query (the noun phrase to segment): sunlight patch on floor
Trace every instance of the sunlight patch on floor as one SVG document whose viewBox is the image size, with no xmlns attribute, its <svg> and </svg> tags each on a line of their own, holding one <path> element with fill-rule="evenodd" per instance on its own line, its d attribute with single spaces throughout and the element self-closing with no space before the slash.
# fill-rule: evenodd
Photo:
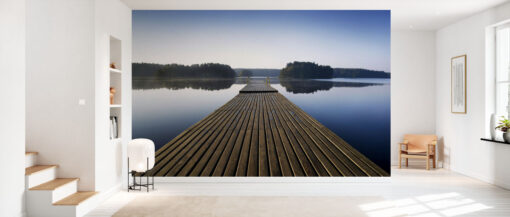
<svg viewBox="0 0 510 217">
<path fill-rule="evenodd" d="M 433 194 L 424 195 L 411 198 L 407 198 L 396 200 L 390 200 L 360 205 L 359 208 L 363 211 L 370 217 L 395 217 L 402 216 L 425 217 L 448 217 L 459 216 L 476 212 L 492 208 L 492 207 L 479 203 L 472 199 L 463 196 L 455 192 L 449 192 L 451 193 Z"/>
</svg>

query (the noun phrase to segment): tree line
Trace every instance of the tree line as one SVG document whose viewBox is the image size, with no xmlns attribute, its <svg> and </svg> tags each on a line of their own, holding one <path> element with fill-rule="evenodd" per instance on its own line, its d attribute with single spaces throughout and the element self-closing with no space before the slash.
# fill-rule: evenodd
<svg viewBox="0 0 510 217">
<path fill-rule="evenodd" d="M 379 71 L 357 68 L 333 68 L 329 66 L 321 65 L 311 62 L 296 62 L 287 63 L 286 68 L 280 69 L 232 69 L 229 65 L 216 63 L 195 64 L 191 65 L 173 64 L 138 63 L 132 63 L 133 78 L 148 77 L 173 78 L 193 78 L 208 79 L 210 78 L 231 79 L 237 76 L 244 77 L 258 76 L 269 77 L 279 77 L 283 79 L 293 78 L 294 79 L 319 79 L 342 78 L 390 78 L 391 74 L 383 71 Z"/>
<path fill-rule="evenodd" d="M 311 62 L 300 62 L 294 61 L 296 62 L 288 63 L 281 71 L 279 77 L 282 78 L 310 79 L 328 79 L 333 78 L 333 69 L 329 66 L 319 65 L 315 63 Z"/>
<path fill-rule="evenodd" d="M 145 63 L 133 63 L 133 77 L 143 77 L 150 76 L 154 77 L 173 78 L 236 78 L 236 72 L 228 65 L 216 63 L 209 63 L 188 65 L 174 64 L 169 64 L 161 65 L 163 64 Z"/>
<path fill-rule="evenodd" d="M 379 71 L 363 69 L 359 68 L 334 68 L 333 71 L 333 77 L 338 78 L 390 78 L 391 74 L 383 71 Z"/>
</svg>

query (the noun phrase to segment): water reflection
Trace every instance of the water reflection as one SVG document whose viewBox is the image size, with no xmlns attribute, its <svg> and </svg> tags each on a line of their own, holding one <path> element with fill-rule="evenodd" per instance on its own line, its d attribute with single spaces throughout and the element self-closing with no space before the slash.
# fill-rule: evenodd
<svg viewBox="0 0 510 217">
<path fill-rule="evenodd" d="M 205 90 L 218 90 L 227 89 L 231 87 L 235 83 L 235 79 L 167 79 L 167 80 L 155 78 L 143 79 L 138 79 L 134 78 L 133 81 L 133 89 L 136 90 L 159 89 L 165 88 L 171 90 L 176 90 L 188 88 L 194 89 Z"/>
<path fill-rule="evenodd" d="M 346 141 L 389 173 L 390 165 L 390 94 L 391 85 L 389 79 L 351 79 L 307 80 L 278 80 L 278 78 L 270 78 L 271 85 L 291 101 Z M 133 138 L 148 138 L 154 141 L 158 149 L 182 132 L 236 96 L 245 85 L 248 79 L 244 78 L 215 80 L 210 79 L 162 80 L 133 78 Z M 251 79 L 267 79 L 264 77 L 252 77 Z"/>
<path fill-rule="evenodd" d="M 156 77 L 152 78 L 137 78 L 133 79 L 133 90 L 141 90 L 160 89 L 165 88 L 171 90 L 176 90 L 188 88 L 202 90 L 217 90 L 228 89 L 234 84 L 245 84 L 251 80 L 264 80 L 267 78 L 261 77 L 255 77 L 251 78 L 243 77 L 232 79 L 163 79 Z M 303 79 L 289 79 L 280 80 L 277 78 L 269 78 L 270 84 L 281 84 L 287 92 L 299 94 L 303 93 L 307 94 L 310 93 L 314 93 L 318 91 L 327 91 L 334 87 L 365 87 L 377 85 L 383 85 L 379 83 L 358 82 L 327 80 Z"/>
<path fill-rule="evenodd" d="M 284 87 L 287 92 L 295 93 L 298 94 L 303 93 L 307 94 L 310 93 L 314 93 L 318 91 L 325 91 L 329 90 L 334 87 L 366 87 L 376 85 L 381 85 L 383 84 L 371 83 L 349 82 L 342 81 L 338 81 L 318 80 L 312 79 L 298 80 L 295 79 L 291 80 L 280 80 L 280 84 Z"/>
</svg>

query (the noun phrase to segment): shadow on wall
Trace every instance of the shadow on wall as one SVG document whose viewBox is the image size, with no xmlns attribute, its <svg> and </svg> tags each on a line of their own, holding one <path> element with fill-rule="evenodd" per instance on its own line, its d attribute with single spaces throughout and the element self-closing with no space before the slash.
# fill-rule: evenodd
<svg viewBox="0 0 510 217">
<path fill-rule="evenodd" d="M 437 156 L 438 166 L 441 168 L 449 168 L 450 162 L 450 147 L 445 145 L 445 142 L 444 137 L 439 137 L 437 143 Z"/>
<path fill-rule="evenodd" d="M 444 138 L 442 137 L 438 137 L 437 146 L 437 158 L 438 166 L 444 167 L 445 162 L 444 161 L 444 143 Z"/>
</svg>

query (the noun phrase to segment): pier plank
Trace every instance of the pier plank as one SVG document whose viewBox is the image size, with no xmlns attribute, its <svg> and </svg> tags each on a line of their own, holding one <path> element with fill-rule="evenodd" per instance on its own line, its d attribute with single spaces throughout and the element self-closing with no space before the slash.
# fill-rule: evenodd
<svg viewBox="0 0 510 217">
<path fill-rule="evenodd" d="M 239 92 L 242 93 L 263 93 L 274 92 L 278 92 L 277 90 L 270 86 L 269 82 L 268 81 L 256 80 L 249 80 L 249 81 L 246 86 L 242 88 Z"/>
<path fill-rule="evenodd" d="M 229 159 L 232 153 L 235 146 L 236 141 L 239 140 L 242 126 L 246 121 L 244 120 L 249 117 L 249 113 L 247 109 L 245 108 L 249 108 L 253 103 L 253 99 L 245 97 L 239 97 L 242 98 L 246 98 L 247 102 L 247 104 L 237 106 L 236 108 L 242 110 L 243 114 L 240 119 L 236 122 L 235 131 L 233 131 L 233 135 L 229 140 L 227 145 L 223 151 L 223 152 L 218 162 L 215 166 L 211 165 L 209 165 L 213 170 L 212 176 L 223 176 L 226 170 L 226 167 L 229 162 Z M 234 155 L 235 157 L 235 152 Z"/>
<path fill-rule="evenodd" d="M 252 109 L 254 109 L 252 114 L 255 118 L 252 121 L 252 129 L 250 129 L 251 139 L 246 145 L 247 151 L 247 157 L 246 172 L 243 171 L 243 174 L 250 176 L 258 176 L 258 164 L 257 166 L 258 157 L 256 148 L 260 141 L 260 130 L 262 122 L 260 115 L 260 104 L 261 97 L 259 94 L 255 94 L 256 102 L 256 106 Z"/>
<path fill-rule="evenodd" d="M 278 92 L 266 81 L 252 80 L 234 98 L 177 136 L 156 152 L 156 163 L 153 169 L 145 174 L 159 176 L 332 176 L 388 176 L 389 174 L 345 141 Z"/>
</svg>

